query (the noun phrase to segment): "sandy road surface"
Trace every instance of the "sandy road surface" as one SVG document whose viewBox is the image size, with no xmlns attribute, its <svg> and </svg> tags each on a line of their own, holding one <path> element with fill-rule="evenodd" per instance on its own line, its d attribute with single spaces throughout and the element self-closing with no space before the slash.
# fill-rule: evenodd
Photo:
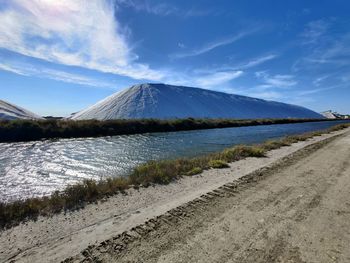
<svg viewBox="0 0 350 263">
<path fill-rule="evenodd" d="M 261 259 L 265 244 L 263 237 L 270 242 L 269 249 L 283 253 L 293 244 L 292 250 L 299 255 L 302 250 L 296 248 L 304 245 L 308 241 L 290 244 L 292 237 L 298 237 L 311 227 L 305 226 L 297 231 L 292 228 L 309 220 L 309 214 L 303 214 L 304 208 L 316 193 L 315 205 L 317 209 L 308 208 L 304 211 L 316 211 L 325 200 L 333 203 L 326 218 L 322 231 L 336 228 L 340 233 L 340 240 L 350 241 L 343 236 L 349 234 L 349 228 L 337 229 L 344 225 L 328 219 L 349 219 L 349 201 L 345 200 L 350 188 L 347 181 L 349 153 L 349 129 L 337 132 L 317 137 L 269 152 L 267 158 L 250 158 L 229 164 L 231 168 L 219 170 L 215 169 L 209 170 L 198 176 L 185 177 L 178 181 L 165 186 L 158 185 L 138 190 L 129 190 L 126 195 L 117 195 L 96 204 L 91 204 L 82 210 L 55 215 L 49 218 L 43 217 L 0 232 L 0 262 L 57 262 L 73 256 L 70 261 L 93 260 L 141 262 L 178 262 L 202 262 L 249 261 L 254 255 Z M 331 236 L 327 232 L 322 240 L 327 256 L 324 262 L 334 262 L 331 260 L 349 260 L 338 243 L 333 243 L 336 235 L 335 231 Z M 265 178 L 257 183 L 253 182 L 247 183 L 238 178 L 251 178 L 246 176 L 252 173 L 253 178 Z M 332 139 L 338 135 L 343 136 L 314 153 L 315 149 L 325 144 L 324 140 Z M 300 159 L 292 168 L 283 169 L 288 163 Z M 291 237 L 287 238 L 282 233 L 289 233 L 286 225 L 292 229 Z M 331 190 L 340 195 L 328 197 L 322 195 L 331 192 Z M 303 168 L 308 176 L 298 177 L 297 172 L 304 173 Z M 298 216 L 299 220 L 286 219 L 287 214 L 290 218 Z M 312 262 L 319 262 L 316 257 Z M 145 222 L 149 223 L 136 228 Z M 319 159 L 311 159 L 313 155 Z M 306 236 L 310 239 L 310 231 Z M 279 247 L 274 243 L 278 240 Z M 306 147 L 310 149 L 299 151 Z M 262 174 L 259 169 L 265 170 Z"/>
<path fill-rule="evenodd" d="M 229 184 L 202 202 L 175 210 L 168 217 L 162 216 L 135 232 L 140 232 L 140 237 L 131 233 L 125 236 L 126 242 L 117 243 L 122 239 L 110 240 L 99 246 L 85 251 L 85 259 L 98 260 L 105 262 L 297 262 L 350 262 L 350 132 L 331 141 L 309 147 L 298 153 L 284 164 L 245 179 L 238 184 Z M 127 239 L 136 239 L 131 242 Z"/>
</svg>

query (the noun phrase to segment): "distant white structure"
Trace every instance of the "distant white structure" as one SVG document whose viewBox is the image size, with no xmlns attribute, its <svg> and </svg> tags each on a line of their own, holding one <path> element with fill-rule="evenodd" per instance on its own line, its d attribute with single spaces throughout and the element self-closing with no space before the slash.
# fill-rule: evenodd
<svg viewBox="0 0 350 263">
<path fill-rule="evenodd" d="M 197 118 L 238 118 L 242 119 L 269 118 L 324 118 L 320 114 L 306 108 L 294 105 L 248 97 L 197 88 L 159 84 L 140 84 L 116 93 L 98 102 L 94 105 L 71 116 L 71 119 L 78 120 L 95 119 L 99 120 L 152 118 L 163 119 L 186 118 L 190 117 Z"/>
<path fill-rule="evenodd" d="M 29 111 L 24 109 L 20 107 L 5 101 L 1 100 L 0 101 L 0 120 L 3 119 L 7 120 L 22 119 L 41 119 L 42 117 Z"/>
<path fill-rule="evenodd" d="M 330 119 L 335 119 L 338 117 L 335 115 L 335 111 L 334 113 L 330 110 L 322 112 L 321 111 L 321 116 L 322 114 L 325 118 Z"/>
<path fill-rule="evenodd" d="M 331 110 L 326 111 L 320 113 L 325 117 L 329 119 L 350 119 L 350 115 L 346 115 L 335 112 Z"/>
</svg>

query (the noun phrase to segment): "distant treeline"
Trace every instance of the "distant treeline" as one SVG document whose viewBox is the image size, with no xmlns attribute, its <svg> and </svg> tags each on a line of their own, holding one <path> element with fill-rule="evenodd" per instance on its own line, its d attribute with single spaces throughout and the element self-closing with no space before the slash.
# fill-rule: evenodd
<svg viewBox="0 0 350 263">
<path fill-rule="evenodd" d="M 53 119 L 49 120 L 4 120 L 0 121 L 0 142 L 9 142 L 28 141 L 55 138 L 67 138 L 90 137 L 121 135 L 157 132 L 163 132 L 180 131 L 204 129 L 235 127 L 278 124 L 297 123 L 305 122 L 330 121 L 327 119 L 264 119 L 248 120 L 226 119 L 198 119 L 188 118 L 186 119 L 160 120 L 156 119 L 110 120 L 103 121 L 93 120 L 83 120 L 79 121 L 67 120 L 57 120 Z"/>
</svg>

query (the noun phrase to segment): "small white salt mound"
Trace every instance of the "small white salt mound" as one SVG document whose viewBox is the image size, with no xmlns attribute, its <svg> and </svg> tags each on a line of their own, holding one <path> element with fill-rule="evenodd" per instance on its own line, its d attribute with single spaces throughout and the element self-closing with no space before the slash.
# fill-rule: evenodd
<svg viewBox="0 0 350 263">
<path fill-rule="evenodd" d="M 95 119 L 99 120 L 120 119 L 128 119 L 151 118 L 164 119 L 193 117 L 194 118 L 238 118 L 242 119 L 269 118 L 323 118 L 323 116 L 313 111 L 306 108 L 294 105 L 231 94 L 213 91 L 197 88 L 159 84 L 140 84 L 116 93 L 104 99 L 92 106 L 73 115 L 71 118 L 77 120 Z"/>
<path fill-rule="evenodd" d="M 29 111 L 24 109 L 20 107 L 2 100 L 0 100 L 0 120 L 3 119 L 7 120 L 22 119 L 41 119 L 42 117 Z"/>
<path fill-rule="evenodd" d="M 337 117 L 335 113 L 330 110 L 329 111 L 325 111 L 320 113 L 322 115 L 326 118 L 331 119 L 336 119 Z"/>
</svg>

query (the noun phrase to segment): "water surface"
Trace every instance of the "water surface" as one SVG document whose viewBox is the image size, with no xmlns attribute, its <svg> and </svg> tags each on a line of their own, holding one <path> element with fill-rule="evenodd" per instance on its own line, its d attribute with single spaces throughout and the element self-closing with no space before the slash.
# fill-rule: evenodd
<svg viewBox="0 0 350 263">
<path fill-rule="evenodd" d="M 110 137 L 73 139 L 48 140 L 32 142 L 8 143 L 0 143 L 0 201 L 7 201 L 29 197 L 47 195 L 56 190 L 60 190 L 69 184 L 73 184 L 88 178 L 99 179 L 111 176 L 125 176 L 132 168 L 149 160 L 169 159 L 188 156 L 195 156 L 217 151 L 233 145 L 259 143 L 269 139 L 278 138 L 283 136 L 324 129 L 344 121 L 336 122 L 321 122 L 290 124 L 254 126 L 246 127 L 217 129 L 147 134 L 114 136 Z"/>
</svg>

